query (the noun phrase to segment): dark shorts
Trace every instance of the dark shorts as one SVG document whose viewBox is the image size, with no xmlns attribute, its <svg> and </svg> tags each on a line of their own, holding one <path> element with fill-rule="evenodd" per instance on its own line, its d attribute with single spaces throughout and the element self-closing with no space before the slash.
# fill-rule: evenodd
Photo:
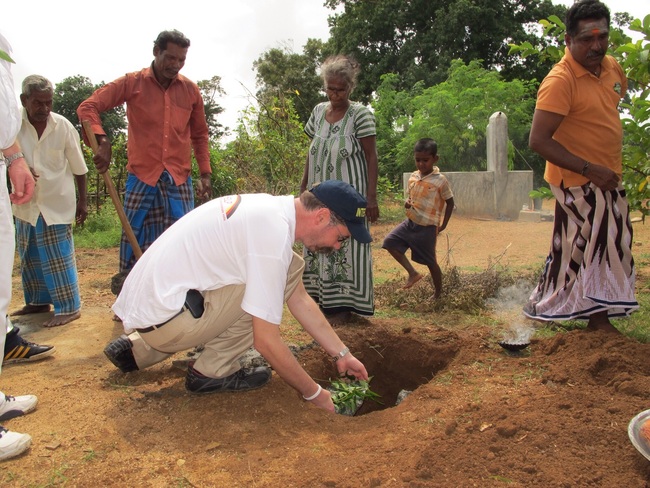
<svg viewBox="0 0 650 488">
<path fill-rule="evenodd" d="M 394 249 L 404 254 L 407 249 L 411 248 L 411 257 L 412 261 L 429 266 L 436 264 L 435 245 L 436 247 L 437 230 L 437 226 L 421 226 L 407 219 L 401 223 L 387 235 L 382 245 L 383 249 Z"/>
</svg>

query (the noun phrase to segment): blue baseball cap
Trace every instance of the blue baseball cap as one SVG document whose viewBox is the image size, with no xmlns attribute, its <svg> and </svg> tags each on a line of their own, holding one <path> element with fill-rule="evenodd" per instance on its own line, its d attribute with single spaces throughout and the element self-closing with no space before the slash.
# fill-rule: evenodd
<svg viewBox="0 0 650 488">
<path fill-rule="evenodd" d="M 367 205 L 367 201 L 351 184 L 336 180 L 326 180 L 313 186 L 310 191 L 326 206 L 344 221 L 352 237 L 359 242 L 364 244 L 372 242 L 372 238 L 366 226 L 365 215 L 365 209 Z"/>
</svg>

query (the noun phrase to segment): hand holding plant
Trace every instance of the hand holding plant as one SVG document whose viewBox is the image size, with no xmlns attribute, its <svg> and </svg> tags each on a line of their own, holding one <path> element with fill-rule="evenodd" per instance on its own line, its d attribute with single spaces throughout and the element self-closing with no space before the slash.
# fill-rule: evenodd
<svg viewBox="0 0 650 488">
<path fill-rule="evenodd" d="M 378 399 L 382 397 L 370 389 L 369 384 L 372 378 L 371 376 L 368 380 L 358 380 L 352 376 L 345 376 L 345 377 L 333 380 L 330 380 L 331 385 L 328 389 L 330 390 L 336 413 L 352 416 L 356 413 L 366 399 L 374 401 L 380 404 L 384 404 Z"/>
</svg>

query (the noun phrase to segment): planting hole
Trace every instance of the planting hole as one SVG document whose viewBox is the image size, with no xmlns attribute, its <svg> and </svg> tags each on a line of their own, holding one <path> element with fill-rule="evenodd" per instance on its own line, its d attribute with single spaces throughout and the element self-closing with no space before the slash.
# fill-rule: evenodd
<svg viewBox="0 0 650 488">
<path fill-rule="evenodd" d="M 396 406 L 398 395 L 402 390 L 413 391 L 430 381 L 452 361 L 459 349 L 459 340 L 455 334 L 442 330 L 432 335 L 420 336 L 412 332 L 406 333 L 396 333 L 384 330 L 366 329 L 361 332 L 353 329 L 347 330 L 341 328 L 336 331 L 351 351 L 366 367 L 372 379 L 369 385 L 372 391 L 380 395 L 382 404 L 366 399 L 356 414 L 357 416 Z M 337 372 L 336 367 L 320 348 L 303 350 L 297 358 L 308 373 L 326 389 L 329 385 L 329 380 L 334 379 Z"/>
</svg>

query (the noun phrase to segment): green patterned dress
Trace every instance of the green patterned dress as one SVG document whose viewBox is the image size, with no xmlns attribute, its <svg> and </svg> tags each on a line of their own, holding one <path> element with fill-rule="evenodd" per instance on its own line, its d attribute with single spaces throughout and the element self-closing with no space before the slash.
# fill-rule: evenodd
<svg viewBox="0 0 650 488">
<path fill-rule="evenodd" d="M 315 107 L 305 128 L 305 132 L 312 140 L 309 151 L 308 190 L 314 183 L 334 179 L 341 180 L 349 183 L 364 196 L 367 196 L 368 170 L 364 152 L 359 139 L 376 135 L 375 122 L 372 112 L 360 103 L 352 102 L 343 118 L 339 121 L 332 124 L 326 121 L 325 116 L 329 102 L 323 102 Z M 348 239 L 340 250 L 328 255 L 312 253 L 305 249 L 305 270 L 303 276 L 303 281 L 307 291 L 325 312 L 332 313 L 351 311 L 361 315 L 374 315 L 374 302 L 371 251 L 370 244 L 361 244 L 352 239 Z"/>
</svg>

